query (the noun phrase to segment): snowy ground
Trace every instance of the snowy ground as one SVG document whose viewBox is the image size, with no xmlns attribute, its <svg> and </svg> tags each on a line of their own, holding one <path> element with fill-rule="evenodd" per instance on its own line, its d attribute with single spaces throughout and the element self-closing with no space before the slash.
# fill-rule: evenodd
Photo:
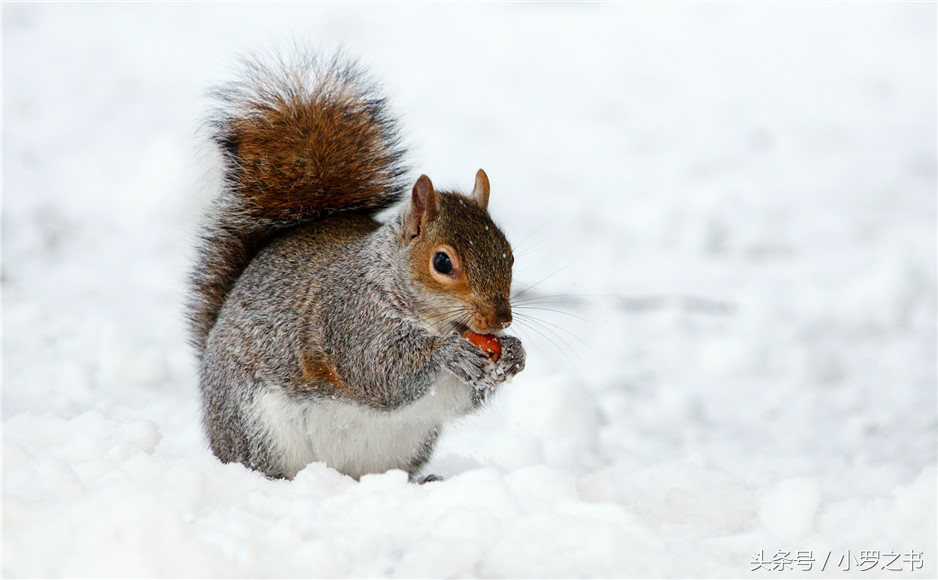
<svg viewBox="0 0 938 580">
<path fill-rule="evenodd" d="M 850 574 L 862 577 L 936 576 L 936 12 L 935 4 L 469 5 L 5 4 L 2 8 L 3 135 L 2 568 L 3 576 L 749 576 L 806 578 Z M 202 196 L 196 132 L 208 86 L 227 77 L 236 52 L 285 45 L 292 39 L 328 48 L 343 44 L 385 82 L 413 145 L 415 175 L 426 171 L 438 185 L 470 186 L 476 168 L 484 166 L 493 183 L 491 210 L 516 246 L 518 286 L 543 299 L 538 321 L 517 329 L 530 350 L 528 367 L 486 412 L 449 428 L 430 467 L 448 480 L 415 487 L 399 471 L 352 481 L 321 465 L 311 465 L 292 482 L 273 481 L 211 457 L 200 432 L 194 362 L 186 345 L 180 303 Z"/>
</svg>

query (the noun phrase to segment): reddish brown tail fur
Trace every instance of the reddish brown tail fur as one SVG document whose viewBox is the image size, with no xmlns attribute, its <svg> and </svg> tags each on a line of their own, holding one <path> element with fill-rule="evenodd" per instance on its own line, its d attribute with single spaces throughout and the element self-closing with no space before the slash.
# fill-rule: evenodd
<svg viewBox="0 0 938 580">
<path fill-rule="evenodd" d="M 374 213 L 397 202 L 403 194 L 403 154 L 396 125 L 387 112 L 386 101 L 354 63 L 338 55 L 326 61 L 305 54 L 288 61 L 278 57 L 271 66 L 258 59 L 246 60 L 242 79 L 216 89 L 212 95 L 221 103 L 209 124 L 212 139 L 221 150 L 224 166 L 224 184 L 211 210 L 203 232 L 196 265 L 192 274 L 189 310 L 193 344 L 201 356 L 207 338 L 229 291 L 254 255 L 280 231 L 316 220 L 334 212 Z"/>
</svg>

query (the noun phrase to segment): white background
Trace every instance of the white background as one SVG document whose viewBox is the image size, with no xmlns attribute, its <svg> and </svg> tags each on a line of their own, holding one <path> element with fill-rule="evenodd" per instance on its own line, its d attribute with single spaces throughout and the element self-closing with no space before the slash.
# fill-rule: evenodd
<svg viewBox="0 0 938 580">
<path fill-rule="evenodd" d="M 934 4 L 390 4 L 4 4 L 2 8 L 3 368 L 3 575 L 301 576 L 750 576 L 754 553 L 813 551 L 814 568 L 754 573 L 766 577 L 843 575 L 846 550 L 896 552 L 903 576 L 936 574 L 936 12 Z M 199 129 L 209 86 L 231 77 L 239 53 L 288 47 L 294 42 L 331 51 L 341 45 L 381 80 L 402 120 L 414 176 L 427 172 L 438 187 L 470 188 L 475 171 L 483 166 L 492 180 L 491 213 L 515 245 L 517 289 L 538 300 L 516 311 L 538 318 L 513 327 L 529 347 L 528 367 L 485 412 L 449 427 L 429 468 L 447 481 L 413 487 L 399 471 L 354 481 L 314 464 L 288 483 L 215 461 L 200 434 L 198 386 L 181 310 L 198 218 L 207 201 Z M 885 555 L 872 570 L 855 575 L 892 577 Z M 910 551 L 923 552 L 924 567 L 911 575 Z"/>
</svg>

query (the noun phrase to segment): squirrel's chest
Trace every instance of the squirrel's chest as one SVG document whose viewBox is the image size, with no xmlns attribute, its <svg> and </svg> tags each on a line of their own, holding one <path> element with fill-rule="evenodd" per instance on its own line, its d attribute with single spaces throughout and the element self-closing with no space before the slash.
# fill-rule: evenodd
<svg viewBox="0 0 938 580">
<path fill-rule="evenodd" d="M 471 407 L 471 398 L 467 386 L 449 373 L 443 373 L 435 385 L 422 398 L 411 404 L 392 411 L 378 411 L 339 399 L 300 399 L 289 396 L 278 388 L 273 388 L 256 399 L 257 415 L 273 446 L 280 451 L 284 473 L 290 478 L 310 463 L 321 461 L 341 472 L 357 478 L 366 473 L 377 473 L 396 468 L 405 469 L 424 453 L 428 453 L 428 439 L 435 436 L 444 421 L 465 413 Z"/>
</svg>

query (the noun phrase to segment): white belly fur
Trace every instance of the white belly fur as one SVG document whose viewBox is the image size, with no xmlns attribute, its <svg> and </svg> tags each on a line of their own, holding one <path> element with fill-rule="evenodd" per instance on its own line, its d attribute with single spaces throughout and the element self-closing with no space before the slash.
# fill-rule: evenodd
<svg viewBox="0 0 938 580">
<path fill-rule="evenodd" d="M 407 465 L 432 430 L 446 420 L 465 414 L 471 405 L 470 388 L 448 372 L 444 372 L 438 382 L 419 401 L 392 411 L 380 411 L 338 399 L 303 400 L 288 396 L 281 388 L 275 387 L 257 399 L 257 416 L 273 443 L 281 452 L 284 474 L 291 478 L 310 463 L 320 461 L 341 472 L 357 478 L 364 474 L 382 472 Z"/>
</svg>

